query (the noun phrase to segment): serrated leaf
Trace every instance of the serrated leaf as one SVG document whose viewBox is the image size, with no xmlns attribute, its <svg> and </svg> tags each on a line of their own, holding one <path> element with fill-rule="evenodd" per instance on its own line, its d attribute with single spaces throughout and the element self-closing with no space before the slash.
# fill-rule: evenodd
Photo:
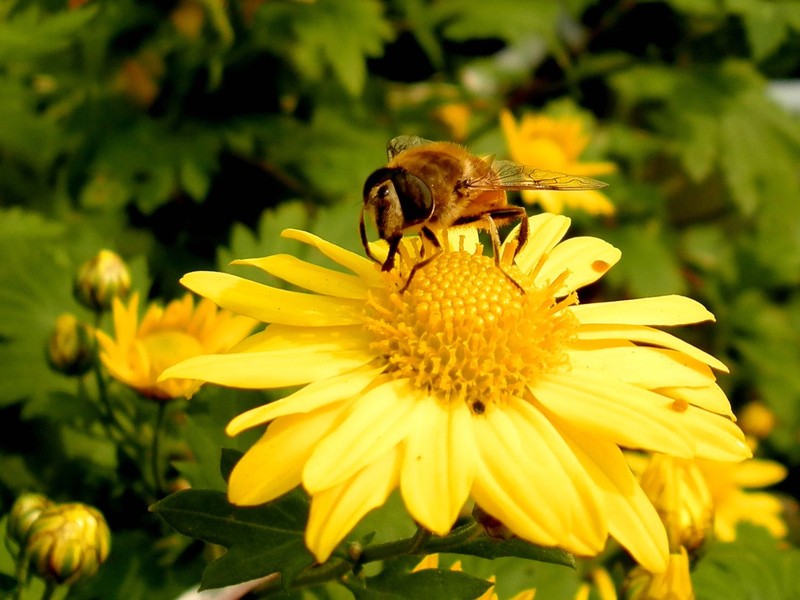
<svg viewBox="0 0 800 600">
<path fill-rule="evenodd" d="M 466 554 L 482 558 L 491 559 L 503 557 L 514 557 L 576 568 L 575 558 L 572 554 L 559 548 L 539 546 L 517 538 L 513 538 L 505 540 L 487 537 L 481 537 L 459 545 L 447 548 L 448 553 Z"/>
<path fill-rule="evenodd" d="M 0 19 L 0 62 L 19 61 L 28 60 L 63 49 L 79 35 L 98 12 L 99 7 L 91 5 L 75 10 L 55 12 L 51 14 L 44 13 L 38 5 L 32 5 L 6 19 Z"/>
<path fill-rule="evenodd" d="M 221 587 L 261 577 L 274 572 L 281 573 L 283 580 L 288 583 L 294 575 L 314 563 L 314 559 L 306 549 L 303 540 L 304 529 L 307 517 L 308 501 L 298 490 L 275 501 L 258 507 L 236 507 L 228 503 L 225 494 L 217 491 L 192 489 L 175 493 L 150 508 L 181 533 L 227 547 L 228 552 L 208 567 L 201 583 L 202 588 Z"/>
<path fill-rule="evenodd" d="M 324 76 L 326 67 L 330 67 L 347 92 L 354 96 L 359 95 L 363 88 L 366 75 L 366 58 L 381 55 L 383 43 L 392 38 L 392 30 L 383 15 L 383 5 L 375 0 L 350 0 L 344 3 L 333 0 L 319 0 L 313 3 L 301 3 L 287 4 L 271 3 L 259 11 L 261 25 L 267 30 L 272 30 L 283 41 L 282 51 L 287 54 L 304 77 L 310 80 L 317 80 Z"/>
<path fill-rule="evenodd" d="M 425 569 L 415 572 L 398 573 L 392 571 L 367 579 L 363 588 L 354 587 L 350 588 L 358 600 L 440 600 L 444 598 L 477 598 L 491 587 L 491 583 L 463 572 L 439 569 Z"/>
<path fill-rule="evenodd" d="M 516 42 L 526 37 L 537 34 L 553 41 L 557 30 L 557 20 L 564 15 L 561 3 L 545 0 L 521 3 L 514 0 L 501 0 L 493 2 L 487 2 L 480 0 L 444 0 L 434 4 L 432 8 L 434 14 L 443 25 L 443 32 L 446 38 L 461 41 L 477 38 L 498 38 L 510 43 Z"/>
<path fill-rule="evenodd" d="M 729 600 L 748 600 L 755 598 L 762 600 L 787 600 L 800 597 L 800 579 L 796 576 L 800 566 L 800 551 L 774 539 L 765 530 L 752 526 L 744 525 L 739 527 L 736 543 L 718 543 L 712 545 L 693 571 L 692 578 L 697 600 L 715 600 L 722 598 Z"/>
</svg>

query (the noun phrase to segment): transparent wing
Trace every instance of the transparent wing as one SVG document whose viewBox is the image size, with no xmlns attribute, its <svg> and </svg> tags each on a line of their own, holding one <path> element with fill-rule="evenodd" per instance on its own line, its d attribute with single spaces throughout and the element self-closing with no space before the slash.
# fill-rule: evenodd
<svg viewBox="0 0 800 600">
<path fill-rule="evenodd" d="M 387 154 L 390 161 L 392 159 L 397 155 L 403 151 L 413 147 L 430 144 L 434 142 L 417 136 L 403 136 L 398 136 L 390 140 L 387 144 Z"/>
<path fill-rule="evenodd" d="M 492 163 L 490 172 L 486 176 L 470 181 L 467 185 L 472 188 L 481 189 L 537 190 L 587 190 L 598 189 L 608 185 L 603 182 L 589 178 L 544 170 L 518 164 L 511 161 L 501 160 Z"/>
</svg>

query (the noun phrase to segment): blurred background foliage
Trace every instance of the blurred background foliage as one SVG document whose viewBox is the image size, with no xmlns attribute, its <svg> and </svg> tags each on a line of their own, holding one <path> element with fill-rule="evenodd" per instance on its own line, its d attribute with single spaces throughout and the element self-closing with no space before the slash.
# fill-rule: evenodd
<svg viewBox="0 0 800 600">
<path fill-rule="evenodd" d="M 624 258 L 592 293 L 605 299 L 679 292 L 699 299 L 715 313 L 718 323 L 681 333 L 727 362 L 732 373 L 720 379 L 738 413 L 754 402 L 768 409 L 759 453 L 791 467 L 781 492 L 795 494 L 800 445 L 800 123 L 790 102 L 775 100 L 800 74 L 800 2 L 757 0 L 495 0 L 161 0 L 1 0 L 0 13 L 0 511 L 6 512 L 19 493 L 34 489 L 60 501 L 80 500 L 103 509 L 113 532 L 112 556 L 97 578 L 72 590 L 76 598 L 171 598 L 198 579 L 209 552 L 173 534 L 146 507 L 158 497 L 142 478 L 141 457 L 121 450 L 99 427 L 89 380 L 80 382 L 49 370 L 43 348 L 59 314 L 68 311 L 91 323 L 93 316 L 71 297 L 76 267 L 106 246 L 130 262 L 134 284 L 144 298 L 169 300 L 182 293 L 177 279 L 187 270 L 229 268 L 229 260 L 299 249 L 277 237 L 283 227 L 303 227 L 361 253 L 356 226 L 364 177 L 384 162 L 386 140 L 403 133 L 462 142 L 476 152 L 508 156 L 499 123 L 500 110 L 578 116 L 592 134 L 585 158 L 617 163 L 607 191 L 617 213 L 599 219 L 574 210 L 572 234 L 592 233 L 621 247 Z M 173 484 L 225 489 L 218 468 L 220 446 L 246 448 L 251 439 L 225 440 L 221 429 L 231 416 L 263 400 L 263 394 L 207 389 L 173 413 L 169 451 Z M 152 436 L 153 407 L 121 389 L 118 400 L 142 440 Z M 715 580 L 710 562 L 699 582 Z M 742 587 L 724 591 L 730 599 L 742 597 Z"/>
</svg>

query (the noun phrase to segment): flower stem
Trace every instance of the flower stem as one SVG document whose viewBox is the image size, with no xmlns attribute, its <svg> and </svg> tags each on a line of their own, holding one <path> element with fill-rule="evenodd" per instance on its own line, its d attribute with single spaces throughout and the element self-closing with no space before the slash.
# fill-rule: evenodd
<svg viewBox="0 0 800 600">
<path fill-rule="evenodd" d="M 155 491 L 158 497 L 166 488 L 161 469 L 160 452 L 160 442 L 164 427 L 165 418 L 167 410 L 167 402 L 159 402 L 157 411 L 156 420 L 153 433 L 151 451 L 151 466 Z"/>
</svg>

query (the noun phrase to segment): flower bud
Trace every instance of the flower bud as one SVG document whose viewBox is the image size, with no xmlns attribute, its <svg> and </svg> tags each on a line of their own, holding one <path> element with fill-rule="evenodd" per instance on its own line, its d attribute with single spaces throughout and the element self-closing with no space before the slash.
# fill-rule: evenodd
<svg viewBox="0 0 800 600">
<path fill-rule="evenodd" d="M 104 249 L 80 267 L 74 285 L 74 295 L 85 306 L 97 312 L 109 309 L 115 297 L 123 298 L 127 296 L 131 283 L 130 274 L 127 266 L 120 256 L 109 250 Z"/>
<path fill-rule="evenodd" d="M 51 367 L 56 371 L 69 375 L 82 375 L 90 369 L 93 361 L 95 345 L 92 332 L 89 326 L 78 321 L 76 317 L 69 313 L 64 313 L 57 318 L 55 328 L 48 341 L 47 348 L 47 360 Z"/>
<path fill-rule="evenodd" d="M 700 547 L 713 529 L 714 510 L 712 496 L 705 479 L 697 464 L 691 460 L 662 455 L 653 455 L 647 467 L 640 477 L 640 484 L 661 518 L 666 530 L 671 551 L 675 552 L 682 547 L 692 551 Z"/>
<path fill-rule="evenodd" d="M 21 547 L 24 547 L 30 528 L 43 510 L 52 506 L 53 502 L 43 495 L 36 493 L 24 493 L 17 498 L 12 506 L 9 514 L 7 535 Z"/>
<path fill-rule="evenodd" d="M 70 584 L 94 575 L 107 557 L 110 549 L 110 531 L 102 514 L 97 510 L 87 505 L 79 503 L 68 503 L 45 508 L 29 528 L 25 549 L 33 570 L 42 577 L 53 580 L 61 584 Z"/>
<path fill-rule="evenodd" d="M 626 583 L 627 593 L 627 600 L 694 600 L 695 597 L 690 574 L 690 565 L 686 550 L 682 548 L 678 552 L 670 554 L 667 569 L 664 573 L 651 573 L 640 567 L 636 567 L 630 574 Z"/>
</svg>

